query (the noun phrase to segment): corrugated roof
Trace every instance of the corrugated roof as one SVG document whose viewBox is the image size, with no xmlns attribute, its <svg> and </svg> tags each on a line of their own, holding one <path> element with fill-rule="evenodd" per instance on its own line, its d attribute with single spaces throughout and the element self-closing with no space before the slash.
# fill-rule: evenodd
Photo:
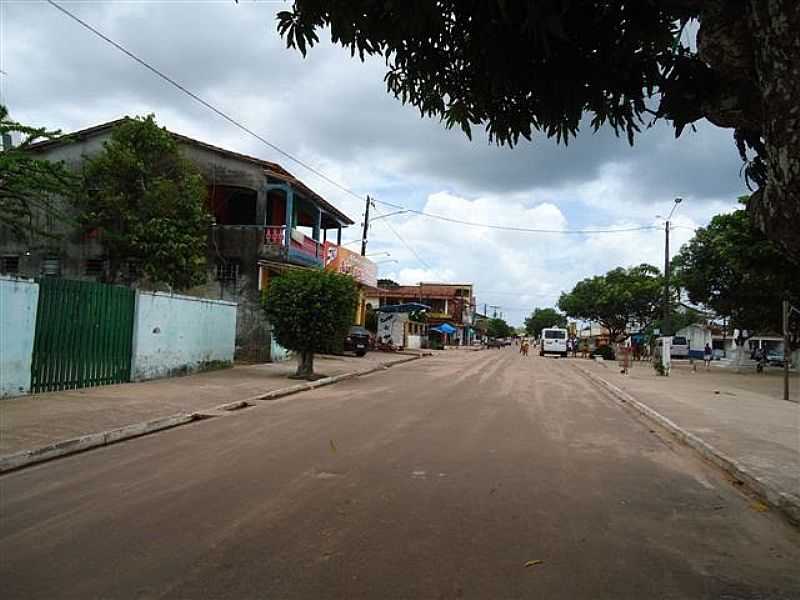
<svg viewBox="0 0 800 600">
<path fill-rule="evenodd" d="M 322 208 L 345 224 L 351 225 L 355 222 L 277 163 L 272 162 L 226 149 L 167 130 L 178 141 L 220 154 L 224 156 L 263 167 L 268 175 L 286 181 L 300 191 L 301 195 L 306 195 L 319 204 Z M 33 144 L 28 147 L 29 150 L 37 151 L 67 144 L 103 133 L 124 122 L 131 119 L 124 117 L 48 140 L 44 140 Z"/>
</svg>

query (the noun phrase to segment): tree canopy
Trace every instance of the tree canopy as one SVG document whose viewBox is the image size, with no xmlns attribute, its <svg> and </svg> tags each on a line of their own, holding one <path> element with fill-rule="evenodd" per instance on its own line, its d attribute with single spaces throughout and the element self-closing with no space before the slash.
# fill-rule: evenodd
<svg viewBox="0 0 800 600">
<path fill-rule="evenodd" d="M 126 120 L 115 127 L 102 153 L 86 162 L 83 175 L 86 192 L 80 198 L 81 221 L 88 235 L 97 234 L 107 251 L 110 266 L 109 277 L 114 282 L 130 260 L 139 267 L 140 277 L 156 284 L 166 284 L 176 289 L 184 289 L 203 282 L 206 277 L 206 255 L 211 218 L 206 209 L 206 187 L 200 174 L 192 164 L 181 156 L 176 141 L 167 131 L 156 124 L 154 115 Z"/>
<path fill-rule="evenodd" d="M 599 323 L 607 329 L 612 339 L 626 334 L 631 324 L 644 329 L 660 315 L 663 290 L 663 278 L 658 268 L 645 264 L 627 269 L 616 268 L 603 275 L 585 279 L 577 283 L 571 292 L 561 294 L 557 306 L 570 317 Z"/>
<path fill-rule="evenodd" d="M 263 303 L 266 314 L 273 327 L 273 334 L 279 344 L 288 349 L 298 352 L 298 362 L 297 377 L 310 378 L 314 377 L 313 364 L 314 353 L 339 349 L 353 321 L 358 295 L 355 282 L 351 277 L 328 271 L 308 269 L 298 269 L 289 271 L 271 280 L 263 297 Z"/>
<path fill-rule="evenodd" d="M 549 327 L 566 327 L 567 319 L 565 315 L 560 313 L 553 308 L 535 308 L 531 316 L 525 319 L 525 331 L 529 336 L 539 337 L 541 333 L 542 329 Z"/>
<path fill-rule="evenodd" d="M 59 196 L 61 202 L 71 197 L 77 188 L 78 178 L 68 170 L 63 162 L 53 162 L 36 158 L 28 149 L 35 142 L 58 137 L 60 132 L 24 125 L 12 120 L 5 106 L 0 105 L 0 136 L 9 140 L 18 135 L 21 139 L 19 143 L 0 151 L 0 225 L 8 230 L 14 238 L 20 241 L 28 241 L 36 237 L 49 237 L 52 233 L 46 226 L 45 213 L 62 219 L 66 218 L 65 212 L 59 209 L 54 199 Z"/>
<path fill-rule="evenodd" d="M 441 119 L 447 127 L 460 127 L 469 136 L 473 127 L 484 126 L 493 141 L 513 144 L 538 132 L 565 142 L 577 133 L 585 112 L 594 130 L 606 123 L 632 143 L 640 129 L 660 117 L 671 121 L 678 136 L 687 125 L 705 117 L 717 126 L 733 129 L 748 181 L 757 188 L 751 204 L 752 215 L 761 228 L 800 258 L 800 237 L 795 234 L 800 215 L 800 119 L 788 119 L 800 94 L 800 60 L 795 41 L 800 27 L 800 4 L 795 0 L 643 0 L 636 2 L 603 2 L 596 0 L 550 0 L 531 2 L 441 0 L 437 2 L 398 2 L 294 0 L 291 9 L 277 13 L 277 29 L 289 45 L 304 54 L 319 41 L 318 31 L 328 27 L 332 41 L 350 50 L 352 56 L 381 55 L 387 62 L 385 81 L 389 92 L 418 108 L 422 115 Z M 699 22 L 696 44 L 685 35 L 689 22 Z"/>
<path fill-rule="evenodd" d="M 490 318 L 486 324 L 486 331 L 488 336 L 494 338 L 504 338 L 514 335 L 515 330 L 502 318 Z"/>
<path fill-rule="evenodd" d="M 708 307 L 721 317 L 729 318 L 733 327 L 772 332 L 782 332 L 781 301 L 785 298 L 800 306 L 800 267 L 788 260 L 784 251 L 755 228 L 748 219 L 745 210 L 741 209 L 732 213 L 715 216 L 707 227 L 699 229 L 689 243 L 684 245 L 674 261 L 676 279 L 686 291 L 691 302 Z"/>
</svg>

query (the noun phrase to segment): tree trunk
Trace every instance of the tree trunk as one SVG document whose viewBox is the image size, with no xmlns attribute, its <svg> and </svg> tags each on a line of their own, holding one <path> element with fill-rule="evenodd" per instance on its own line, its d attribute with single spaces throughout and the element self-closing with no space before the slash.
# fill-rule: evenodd
<svg viewBox="0 0 800 600">
<path fill-rule="evenodd" d="M 767 185 L 752 197 L 749 208 L 756 224 L 769 238 L 782 244 L 795 262 L 800 263 L 800 108 L 798 101 L 800 97 L 800 3 L 796 0 L 750 0 L 750 20 L 754 41 L 755 69 L 762 100 L 763 112 L 762 135 L 766 149 Z"/>
<path fill-rule="evenodd" d="M 782 245 L 791 259 L 800 264 L 800 237 L 797 233 L 800 222 L 800 108 L 797 101 L 800 94 L 800 1 L 796 0 L 704 0 L 700 2 L 687 2 L 689 8 L 699 11 L 700 26 L 697 38 L 699 58 L 714 72 L 716 92 L 702 100 L 702 114 L 716 126 L 735 129 L 737 141 L 745 141 L 751 152 L 757 154 L 755 169 L 747 172 L 758 188 L 751 198 L 748 207 L 753 222 L 770 239 Z M 682 4 L 676 0 L 664 0 L 666 4 Z"/>
<path fill-rule="evenodd" d="M 310 351 L 301 351 L 298 356 L 298 367 L 294 377 L 298 379 L 313 379 L 314 375 L 313 363 L 314 361 L 314 353 Z"/>
</svg>

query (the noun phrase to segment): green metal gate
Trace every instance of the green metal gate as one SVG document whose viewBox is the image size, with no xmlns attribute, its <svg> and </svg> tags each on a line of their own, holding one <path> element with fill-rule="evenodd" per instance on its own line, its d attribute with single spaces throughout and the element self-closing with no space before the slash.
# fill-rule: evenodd
<svg viewBox="0 0 800 600">
<path fill-rule="evenodd" d="M 135 292 L 128 288 L 97 283 L 50 278 L 42 278 L 37 281 L 40 285 L 33 355 L 31 386 L 34 393 L 126 382 L 130 380 L 132 341 L 135 300 Z"/>
</svg>

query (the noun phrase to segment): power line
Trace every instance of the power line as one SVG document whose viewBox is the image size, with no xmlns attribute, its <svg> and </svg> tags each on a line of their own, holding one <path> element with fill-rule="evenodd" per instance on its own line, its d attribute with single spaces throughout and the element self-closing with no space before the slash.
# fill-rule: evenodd
<svg viewBox="0 0 800 600">
<path fill-rule="evenodd" d="M 99 37 L 153 73 L 236 127 L 247 133 L 277 152 L 313 173 L 322 179 L 346 193 L 362 199 L 358 194 L 329 177 L 322 172 L 274 144 L 213 105 L 178 82 L 104 34 L 82 19 L 57 3 L 53 0 L 46 0 L 49 4 Z"/>
<path fill-rule="evenodd" d="M 398 239 L 416 258 L 425 268 L 429 270 L 433 270 L 421 257 L 412 246 L 405 241 L 405 240 L 389 222 L 387 219 L 381 220 L 392 232 Z M 373 205 L 376 211 L 379 215 L 383 215 L 379 209 Z"/>
<path fill-rule="evenodd" d="M 327 175 L 321 171 L 268 140 L 207 101 L 103 33 L 53 0 L 45 0 L 52 6 L 136 62 L 236 127 L 248 134 L 283 156 L 294 162 L 341 191 L 361 200 L 362 196 Z M 586 235 L 595 234 L 605 234 L 660 229 L 655 226 L 647 226 L 613 229 L 581 230 L 566 230 L 539 228 L 526 228 L 484 223 L 477 223 L 435 214 L 376 199 L 376 202 L 422 216 L 446 222 L 468 226 L 499 230 L 531 233 L 570 234 Z M 389 227 L 407 247 L 411 248 L 387 222 Z M 426 263 L 412 250 L 422 264 Z"/>
<path fill-rule="evenodd" d="M 573 230 L 563 229 L 532 228 L 508 226 L 493 224 L 468 221 L 431 213 L 421 210 L 410 208 L 397 204 L 384 201 L 375 198 L 374 201 L 394 208 L 402 209 L 407 212 L 430 218 L 461 225 L 498 230 L 532 233 L 571 234 L 584 235 L 617 233 L 650 230 L 661 230 L 660 226 L 639 226 L 624 228 L 594 229 L 577 229 Z"/>
</svg>

